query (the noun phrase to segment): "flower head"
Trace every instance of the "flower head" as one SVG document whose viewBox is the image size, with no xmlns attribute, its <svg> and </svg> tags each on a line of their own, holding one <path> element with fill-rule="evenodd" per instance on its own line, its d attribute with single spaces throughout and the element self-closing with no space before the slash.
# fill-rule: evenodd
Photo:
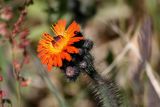
<svg viewBox="0 0 160 107">
<path fill-rule="evenodd" d="M 71 61 L 72 59 L 72 58 L 71 54 L 75 54 L 79 53 L 79 49 L 73 45 L 74 43 L 78 42 L 84 38 L 81 36 L 77 36 L 77 32 L 80 32 L 80 27 L 74 20 L 69 27 L 66 29 L 65 30 L 66 24 L 66 20 L 59 20 L 57 23 L 52 26 L 52 29 L 55 35 L 54 37 L 47 33 L 43 33 L 42 36 L 41 40 L 39 42 L 37 52 L 38 50 L 38 56 L 41 60 L 42 63 L 47 65 L 49 71 L 51 70 L 52 66 L 62 67 L 63 63 L 63 60 Z"/>
</svg>

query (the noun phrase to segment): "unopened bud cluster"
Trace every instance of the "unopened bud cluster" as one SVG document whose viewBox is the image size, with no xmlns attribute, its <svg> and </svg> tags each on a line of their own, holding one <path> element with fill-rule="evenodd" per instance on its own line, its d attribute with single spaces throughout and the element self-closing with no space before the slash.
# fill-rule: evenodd
<svg viewBox="0 0 160 107">
<path fill-rule="evenodd" d="M 73 61 L 67 62 L 69 61 L 64 61 L 64 63 L 62 67 L 61 68 L 64 72 L 66 76 L 69 80 L 71 80 L 75 81 L 82 71 L 84 71 L 84 69 L 88 66 L 88 62 L 85 60 L 89 60 L 91 61 L 90 63 L 94 62 L 93 61 L 89 59 L 87 59 L 85 58 L 86 54 L 88 56 L 89 53 L 90 55 L 89 51 L 92 49 L 93 45 L 93 42 L 91 40 L 85 39 L 83 40 L 82 40 L 73 44 L 73 46 L 76 46 L 74 47 L 79 48 L 79 54 L 71 54 L 73 59 L 71 60 Z M 83 35 L 79 32 L 75 32 L 75 33 L 77 37 L 81 37 Z"/>
</svg>

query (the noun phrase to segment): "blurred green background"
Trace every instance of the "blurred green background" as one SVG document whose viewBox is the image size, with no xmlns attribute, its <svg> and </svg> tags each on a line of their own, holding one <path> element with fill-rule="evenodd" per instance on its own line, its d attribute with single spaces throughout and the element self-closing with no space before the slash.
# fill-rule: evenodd
<svg viewBox="0 0 160 107">
<path fill-rule="evenodd" d="M 66 19 L 68 24 L 68 25 L 74 20 L 80 24 L 83 35 L 87 38 L 93 40 L 94 46 L 91 52 L 94 57 L 94 65 L 97 70 L 104 78 L 109 75 L 115 80 L 125 97 L 125 103 L 129 105 L 126 107 L 160 107 L 160 98 L 148 76 L 147 76 L 145 67 L 140 65 L 141 62 L 134 52 L 125 50 L 129 43 L 133 44 L 137 50 L 141 50 L 138 44 L 139 37 L 141 34 L 141 28 L 146 17 L 150 17 L 152 24 L 151 28 L 152 30 L 150 41 L 152 41 L 150 44 L 145 42 L 144 46 L 150 45 L 152 47 L 142 47 L 150 50 L 151 56 L 148 61 L 150 66 L 154 69 L 152 72 L 155 76 L 158 83 L 160 79 L 160 55 L 159 51 L 160 45 L 160 0 L 32 0 L 0 0 L 0 73 L 4 80 L 0 82 L 1 90 L 5 90 L 5 98 L 10 99 L 13 107 L 17 107 L 16 81 L 14 78 L 12 68 L 12 63 L 11 46 L 5 36 L 6 29 L 11 32 L 14 28 L 14 24 L 20 16 L 20 9 L 25 7 L 27 14 L 22 24 L 22 28 L 30 29 L 27 38 L 30 42 L 30 44 L 27 48 L 29 54 L 30 60 L 28 64 L 24 64 L 21 70 L 20 74 L 31 81 L 28 86 L 20 88 L 21 98 L 21 107 L 97 107 L 101 106 L 93 91 L 88 84 L 91 80 L 83 73 L 75 82 L 69 81 L 61 71 L 57 68 L 53 68 L 52 72 L 44 73 L 45 67 L 40 62 L 36 55 L 37 44 L 43 32 L 48 32 L 53 35 L 50 26 L 60 19 Z M 22 50 L 16 47 L 15 55 L 16 59 L 20 61 L 23 59 Z M 10 12 L 4 13 L 3 8 L 10 7 Z M 4 28 L 4 23 L 8 26 Z M 145 31 L 147 35 L 150 32 Z M 108 70 L 111 73 L 107 74 Z"/>
</svg>

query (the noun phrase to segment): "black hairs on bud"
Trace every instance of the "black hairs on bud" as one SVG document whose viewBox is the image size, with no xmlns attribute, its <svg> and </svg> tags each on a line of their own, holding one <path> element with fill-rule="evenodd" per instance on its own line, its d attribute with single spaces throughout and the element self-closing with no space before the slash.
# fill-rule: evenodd
<svg viewBox="0 0 160 107">
<path fill-rule="evenodd" d="M 85 49 L 87 49 L 89 52 L 93 47 L 93 42 L 90 40 L 85 40 L 85 41 L 82 47 Z"/>
<path fill-rule="evenodd" d="M 79 67 L 81 62 L 83 62 L 83 60 L 87 58 L 84 57 L 87 57 L 89 55 L 89 57 L 92 57 L 90 54 L 88 54 L 90 50 L 93 46 L 93 42 L 89 40 L 80 40 L 80 41 L 73 44 L 74 47 L 79 48 L 79 54 L 71 54 L 72 58 L 72 61 L 63 60 L 63 66 L 61 68 L 64 72 L 66 76 L 69 80 L 73 80 L 75 81 L 78 77 L 79 76 L 81 71 L 83 70 L 79 68 L 81 67 Z M 75 30 L 74 34 L 79 37 L 83 36 L 80 32 L 76 32 Z M 90 60 L 90 62 L 93 62 L 93 60 Z"/>
</svg>

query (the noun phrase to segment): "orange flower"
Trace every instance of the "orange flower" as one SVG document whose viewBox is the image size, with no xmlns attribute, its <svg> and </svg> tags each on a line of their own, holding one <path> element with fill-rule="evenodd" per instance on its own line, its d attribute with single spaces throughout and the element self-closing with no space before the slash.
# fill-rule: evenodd
<svg viewBox="0 0 160 107">
<path fill-rule="evenodd" d="M 56 24 L 52 26 L 52 29 L 55 35 L 55 37 L 53 37 L 49 34 L 47 33 L 43 33 L 42 38 L 39 42 L 37 52 L 38 50 L 38 56 L 41 60 L 42 63 L 47 65 L 48 69 L 49 72 L 53 66 L 61 67 L 63 65 L 63 61 L 61 60 L 66 59 L 67 61 L 71 61 L 72 60 L 72 56 L 69 54 L 77 54 L 79 52 L 78 48 L 74 47 L 73 45 L 74 43 L 79 41 L 83 39 L 83 37 L 77 37 L 75 34 L 75 32 L 80 32 L 80 27 L 74 20 L 72 23 L 67 29 L 65 29 L 66 25 L 66 20 L 59 20 Z"/>
</svg>

